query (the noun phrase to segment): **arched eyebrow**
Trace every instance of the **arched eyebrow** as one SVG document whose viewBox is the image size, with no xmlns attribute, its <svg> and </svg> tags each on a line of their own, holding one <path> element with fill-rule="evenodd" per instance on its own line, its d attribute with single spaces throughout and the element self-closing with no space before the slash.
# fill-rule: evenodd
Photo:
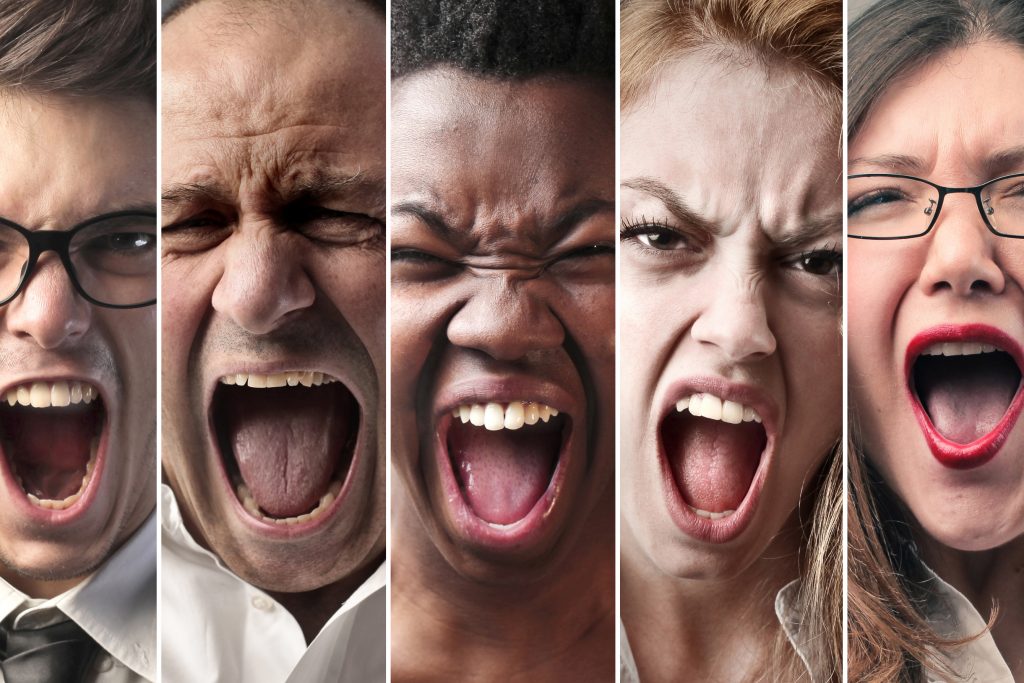
<svg viewBox="0 0 1024 683">
<path fill-rule="evenodd" d="M 695 227 L 715 236 L 721 232 L 720 226 L 704 218 L 688 205 L 684 198 L 669 187 L 655 178 L 643 176 L 622 180 L 622 185 L 653 197 L 661 202 L 670 213 L 683 223 Z"/>
</svg>

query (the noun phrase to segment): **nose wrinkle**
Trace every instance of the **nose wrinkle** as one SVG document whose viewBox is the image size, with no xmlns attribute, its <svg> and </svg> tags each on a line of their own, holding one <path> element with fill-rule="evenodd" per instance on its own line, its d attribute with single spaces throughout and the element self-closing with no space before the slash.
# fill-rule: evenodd
<svg viewBox="0 0 1024 683">
<path fill-rule="evenodd" d="M 315 291 L 297 256 L 287 250 L 276 249 L 272 241 L 241 237 L 245 241 L 225 255 L 224 271 L 214 291 L 212 302 L 215 309 L 230 316 L 241 327 L 255 334 L 264 334 L 273 330 L 289 312 L 311 306 L 315 297 Z"/>
<path fill-rule="evenodd" d="M 708 302 L 693 325 L 692 334 L 697 340 L 717 346 L 730 361 L 740 361 L 750 358 L 770 355 L 776 348 L 776 340 L 770 328 L 760 279 L 737 276 L 731 286 L 720 287 L 716 293 L 709 292 Z"/>
<path fill-rule="evenodd" d="M 534 349 L 560 346 L 565 338 L 562 324 L 542 299 L 533 290 L 537 279 L 523 281 L 509 276 L 506 268 L 499 272 L 478 280 L 478 286 L 470 297 L 454 314 L 448 325 L 448 340 L 456 345 L 480 350 L 497 359 L 515 359 Z"/>
</svg>

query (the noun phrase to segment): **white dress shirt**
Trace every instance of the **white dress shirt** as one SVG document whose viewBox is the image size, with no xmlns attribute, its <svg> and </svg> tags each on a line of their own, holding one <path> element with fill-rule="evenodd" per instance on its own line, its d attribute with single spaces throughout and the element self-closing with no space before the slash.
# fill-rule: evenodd
<svg viewBox="0 0 1024 683">
<path fill-rule="evenodd" d="M 162 516 L 161 612 L 162 642 L 161 677 L 167 683 L 239 682 L 250 683 L 315 683 L 321 681 L 385 682 L 386 598 L 384 565 L 359 587 L 325 625 L 308 648 L 297 619 L 267 593 L 247 583 L 231 572 L 214 554 L 200 546 L 186 530 L 172 490 L 164 484 L 161 494 Z"/>
<path fill-rule="evenodd" d="M 51 599 L 32 599 L 0 578 L 0 621 L 13 616 L 13 626 L 18 627 L 43 627 L 70 619 L 92 637 L 103 651 L 97 655 L 85 680 L 94 683 L 135 683 L 155 680 L 156 660 L 156 516 L 154 512 L 143 524 L 93 575 L 69 590 Z"/>
</svg>

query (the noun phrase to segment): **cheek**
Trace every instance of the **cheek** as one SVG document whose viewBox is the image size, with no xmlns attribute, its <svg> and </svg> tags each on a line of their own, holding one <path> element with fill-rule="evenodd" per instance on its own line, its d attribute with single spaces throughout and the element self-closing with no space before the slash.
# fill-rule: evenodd
<svg viewBox="0 0 1024 683">
<path fill-rule="evenodd" d="M 391 293 L 391 381 L 393 392 L 393 406 L 414 409 L 415 396 L 417 383 L 434 341 L 442 335 L 446 309 L 444 291 L 437 287 L 428 291 L 418 288 L 395 285 Z"/>
<path fill-rule="evenodd" d="M 177 370 L 182 372 L 186 370 L 191 347 L 199 326 L 209 309 L 213 290 L 217 282 L 209 257 L 191 257 L 167 262 L 161 267 L 162 283 L 161 296 L 162 318 L 162 359 L 165 370 Z"/>
<path fill-rule="evenodd" d="M 379 381 L 383 381 L 385 366 L 384 360 L 385 344 L 385 303 L 386 299 L 385 272 L 383 253 L 354 253 L 340 255 L 330 255 L 314 260 L 311 265 L 318 285 L 352 328 L 370 355 Z"/>
</svg>

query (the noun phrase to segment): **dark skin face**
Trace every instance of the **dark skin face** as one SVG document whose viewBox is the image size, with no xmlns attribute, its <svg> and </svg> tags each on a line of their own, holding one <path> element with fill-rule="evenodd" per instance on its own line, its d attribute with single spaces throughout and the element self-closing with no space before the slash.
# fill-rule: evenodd
<svg viewBox="0 0 1024 683">
<path fill-rule="evenodd" d="M 237 9 L 208 1 L 189 9 L 166 26 L 164 47 L 163 292 L 164 469 L 192 532 L 245 581 L 280 594 L 310 636 L 381 560 L 384 547 L 384 237 L 385 31 L 382 17 L 358 1 L 336 6 L 311 4 L 302 15 L 276 10 L 239 23 Z M 244 370 L 265 373 L 309 369 L 340 378 L 359 404 L 359 432 L 346 495 L 317 528 L 285 535 L 248 517 L 225 481 L 210 418 L 210 398 L 222 374 Z M 211 37 L 208 26 L 225 26 L 225 33 Z"/>
<path fill-rule="evenodd" d="M 392 396 L 393 462 L 400 479 L 395 489 L 396 527 L 407 562 L 433 565 L 480 583 L 531 581 L 555 571 L 572 570 L 572 563 L 559 564 L 591 539 L 582 533 L 600 513 L 611 483 L 614 463 L 614 119 L 611 91 L 595 82 L 552 77 L 521 81 L 486 80 L 451 70 L 431 70 L 400 79 L 393 90 L 392 261 Z M 439 397 L 469 383 L 483 388 L 473 398 L 485 402 L 487 389 L 507 381 L 530 387 L 547 382 L 563 392 L 571 408 L 573 452 L 565 481 L 539 531 L 513 547 L 498 547 L 473 536 L 457 523 L 440 481 L 438 458 L 446 458 L 435 437 L 442 417 Z"/>
</svg>

